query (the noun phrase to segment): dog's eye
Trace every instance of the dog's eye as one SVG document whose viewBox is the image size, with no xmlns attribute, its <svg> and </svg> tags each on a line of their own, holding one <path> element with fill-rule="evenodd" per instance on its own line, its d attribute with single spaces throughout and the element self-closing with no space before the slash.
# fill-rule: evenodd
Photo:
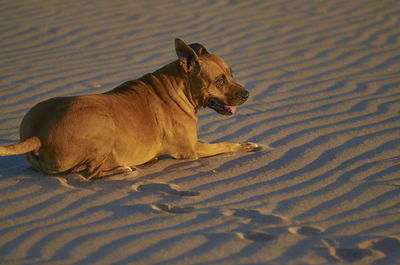
<svg viewBox="0 0 400 265">
<path fill-rule="evenodd" d="M 223 78 L 219 78 L 221 79 L 218 79 L 216 84 L 218 88 L 222 88 L 225 84 L 225 80 Z"/>
</svg>

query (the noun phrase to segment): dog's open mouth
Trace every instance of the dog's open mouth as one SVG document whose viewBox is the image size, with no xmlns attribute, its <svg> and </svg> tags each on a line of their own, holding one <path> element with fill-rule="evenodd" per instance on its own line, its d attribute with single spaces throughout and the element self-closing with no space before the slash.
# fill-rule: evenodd
<svg viewBox="0 0 400 265">
<path fill-rule="evenodd" d="M 226 105 L 217 99 L 213 98 L 207 100 L 207 106 L 213 109 L 220 114 L 225 115 L 232 115 L 236 113 L 236 106 L 232 106 Z"/>
</svg>

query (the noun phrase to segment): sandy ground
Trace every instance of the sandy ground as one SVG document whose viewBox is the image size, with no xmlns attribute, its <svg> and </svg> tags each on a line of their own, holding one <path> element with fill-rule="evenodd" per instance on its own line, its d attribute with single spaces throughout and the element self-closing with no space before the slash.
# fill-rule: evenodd
<svg viewBox="0 0 400 265">
<path fill-rule="evenodd" d="M 397 0 L 365 1 L 354 0 L 244 1 L 104 1 L 20 1 L 2 0 L 0 7 L 0 145 L 18 142 L 18 128 L 23 115 L 35 104 L 50 97 L 104 92 L 127 80 L 134 79 L 176 59 L 173 40 L 178 36 L 189 43 L 200 42 L 230 63 L 238 82 L 248 88 L 252 97 L 231 117 L 224 117 L 208 109 L 199 111 L 198 133 L 203 141 L 251 141 L 274 147 L 274 151 L 243 154 L 226 154 L 196 161 L 165 159 L 141 169 L 139 176 L 121 175 L 108 179 L 86 182 L 78 174 L 50 177 L 35 171 L 22 156 L 0 157 L 0 264 L 332 264 L 343 263 L 366 264 L 400 264 L 400 4 Z"/>
</svg>

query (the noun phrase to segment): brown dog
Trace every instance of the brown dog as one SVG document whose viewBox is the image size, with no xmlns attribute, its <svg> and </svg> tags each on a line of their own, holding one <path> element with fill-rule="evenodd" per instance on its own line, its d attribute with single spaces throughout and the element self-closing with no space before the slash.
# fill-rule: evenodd
<svg viewBox="0 0 400 265">
<path fill-rule="evenodd" d="M 209 107 L 224 115 L 233 115 L 236 111 L 236 107 L 247 100 L 249 93 L 233 80 L 231 68 L 219 57 L 208 52 L 206 48 L 200 44 L 186 45 L 181 39 L 175 39 L 175 48 L 179 59 L 150 74 L 143 75 L 140 79 L 126 82 L 112 90 L 103 94 L 53 98 L 37 104 L 25 116 L 20 127 L 21 142 L 0 148 L 0 156 L 26 153 L 27 160 L 37 169 L 48 174 L 86 171 L 89 179 L 130 171 L 132 166 L 139 165 L 155 159 L 161 155 L 166 154 L 178 159 L 195 159 L 227 152 L 245 152 L 255 150 L 258 146 L 253 143 L 229 143 L 225 142 L 210 144 L 198 142 L 196 128 L 197 118 L 196 111 L 201 107 Z"/>
</svg>

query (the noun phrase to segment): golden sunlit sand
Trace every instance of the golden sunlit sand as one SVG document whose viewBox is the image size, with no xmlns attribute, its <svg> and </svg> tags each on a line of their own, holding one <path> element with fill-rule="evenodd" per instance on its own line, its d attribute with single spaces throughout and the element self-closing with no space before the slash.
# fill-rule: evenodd
<svg viewBox="0 0 400 265">
<path fill-rule="evenodd" d="M 18 127 L 24 114 L 35 104 L 51 97 L 104 92 L 127 80 L 135 79 L 176 59 L 173 40 L 178 37 L 189 43 L 198 42 L 230 63 L 237 82 L 249 89 L 250 99 L 231 117 L 222 116 L 209 109 L 199 111 L 198 135 L 204 141 L 255 142 L 267 148 L 254 153 L 226 154 L 199 160 L 174 160 L 166 157 L 156 163 L 140 167 L 138 175 L 120 175 L 88 182 L 79 174 L 50 177 L 35 171 L 23 156 L 0 157 L 0 264 L 330 264 L 343 263 L 366 264 L 400 264 L 400 4 L 396 1 L 303 1 L 209 1 L 46 1 L 7 1 L 0 3 L 0 145 L 18 142 Z"/>
</svg>

